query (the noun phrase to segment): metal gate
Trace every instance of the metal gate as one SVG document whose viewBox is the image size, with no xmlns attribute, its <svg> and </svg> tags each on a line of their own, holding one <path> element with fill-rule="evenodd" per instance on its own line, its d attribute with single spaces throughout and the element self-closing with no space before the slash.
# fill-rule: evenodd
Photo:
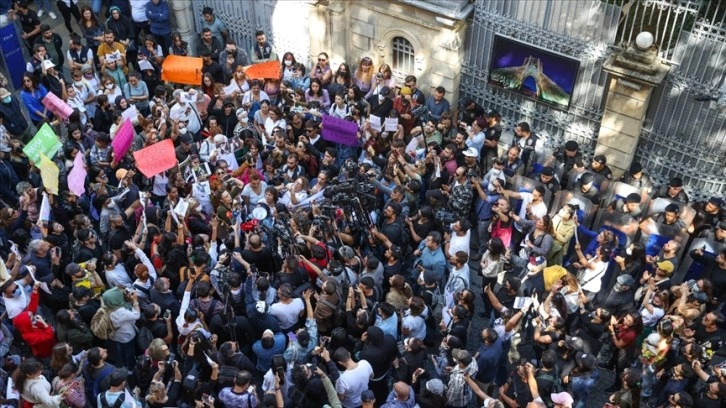
<svg viewBox="0 0 726 408">
<path fill-rule="evenodd" d="M 201 33 L 202 10 L 206 5 L 214 9 L 214 14 L 224 22 L 237 45 L 248 53 L 255 43 L 255 32 L 260 29 L 265 31 L 268 39 L 275 47 L 280 58 L 282 54 L 288 51 L 292 52 L 298 62 L 309 65 L 310 44 L 308 27 L 309 23 L 308 11 L 310 6 L 307 2 L 299 1 L 260 0 L 248 1 L 207 0 L 192 0 L 193 13 L 196 32 Z"/>
<path fill-rule="evenodd" d="M 462 67 L 460 94 L 464 97 L 471 97 L 483 106 L 495 109 L 502 114 L 504 127 L 511 132 L 518 121 L 527 120 L 544 140 L 546 150 L 558 146 L 567 140 L 578 140 L 586 155 L 591 155 L 595 146 L 603 110 L 607 74 L 602 69 L 603 60 L 634 39 L 640 31 L 650 31 L 661 46 L 661 57 L 675 64 L 665 83 L 654 91 L 636 156 L 657 182 L 663 183 L 676 174 L 684 179 L 686 189 L 692 198 L 702 198 L 726 192 L 726 157 L 724 112 L 713 108 L 714 103 L 694 101 L 696 94 L 716 96 L 726 73 L 724 10 L 720 3 L 707 0 L 478 0 L 466 44 L 468 51 Z M 560 110 L 488 84 L 488 68 L 495 34 L 502 34 L 524 42 L 580 60 L 579 73 L 569 110 Z"/>
</svg>

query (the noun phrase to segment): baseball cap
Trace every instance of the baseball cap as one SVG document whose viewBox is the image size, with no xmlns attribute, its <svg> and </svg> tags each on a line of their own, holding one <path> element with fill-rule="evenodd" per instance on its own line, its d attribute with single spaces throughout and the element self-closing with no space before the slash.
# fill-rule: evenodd
<svg viewBox="0 0 726 408">
<path fill-rule="evenodd" d="M 443 383 L 440 379 L 435 378 L 426 382 L 426 389 L 433 394 L 440 396 L 443 396 L 445 391 L 445 387 Z"/>
<path fill-rule="evenodd" d="M 467 157 L 471 157 L 478 158 L 479 154 L 477 150 L 475 148 L 471 147 L 470 147 L 463 151 L 463 155 Z"/>
<path fill-rule="evenodd" d="M 582 338 L 575 336 L 566 336 L 565 340 L 565 344 L 566 344 L 568 348 L 575 350 L 581 351 L 584 350 L 584 341 Z"/>
<path fill-rule="evenodd" d="M 726 230 L 726 221 L 721 221 L 717 226 L 719 229 Z"/>
<path fill-rule="evenodd" d="M 553 176 L 554 174 L 554 170 L 552 166 L 546 166 L 542 168 L 541 174 L 545 176 Z"/>
<path fill-rule="evenodd" d="M 635 162 L 631 164 L 629 172 L 632 174 L 636 174 L 642 172 L 642 166 L 639 162 Z"/>
<path fill-rule="evenodd" d="M 579 146 L 579 144 L 575 141 L 570 140 L 565 143 L 565 150 L 570 151 L 574 151 L 578 150 Z"/>
<path fill-rule="evenodd" d="M 622 286 L 633 287 L 633 286 L 635 282 L 634 278 L 631 275 L 627 274 L 622 274 L 617 277 L 616 282 L 616 283 L 621 285 Z"/>
<path fill-rule="evenodd" d="M 412 93 L 411 89 L 409 87 L 403 86 L 400 91 L 400 95 L 411 95 Z"/>
<path fill-rule="evenodd" d="M 267 329 L 263 332 L 262 337 L 262 338 L 267 337 L 274 337 L 274 332 L 272 330 L 268 329 Z"/>
<path fill-rule="evenodd" d="M 550 397 L 553 403 L 562 405 L 566 408 L 570 408 L 572 405 L 574 401 L 572 397 L 569 393 L 565 392 L 562 392 L 558 393 L 552 393 Z"/>
<path fill-rule="evenodd" d="M 719 207 L 723 206 L 724 202 L 722 198 L 713 196 L 715 197 L 713 197 L 709 198 L 708 203 L 709 203 L 718 207 Z M 4 98 L 3 93 L 4 88 L 0 88 L 0 98 Z"/>
<path fill-rule="evenodd" d="M 580 178 L 580 185 L 586 185 L 591 183 L 594 181 L 594 177 L 591 173 L 585 172 Z"/>
<path fill-rule="evenodd" d="M 670 261 L 666 260 L 657 263 L 658 268 L 668 273 L 672 273 L 674 269 L 674 264 Z"/>
<path fill-rule="evenodd" d="M 666 205 L 665 210 L 667 212 L 673 212 L 678 213 L 680 210 L 679 206 L 677 204 L 673 203 Z"/>
<path fill-rule="evenodd" d="M 640 195 L 637 193 L 630 193 L 626 198 L 626 203 L 631 204 L 636 203 L 640 203 L 641 199 Z"/>
<path fill-rule="evenodd" d="M 46 70 L 50 68 L 55 67 L 55 64 L 50 60 L 45 60 L 42 62 L 43 66 Z"/>
<path fill-rule="evenodd" d="M 458 362 L 460 362 L 466 365 L 467 365 L 472 362 L 471 361 L 471 357 L 468 351 L 464 349 L 454 349 L 452 352 L 452 358 Z"/>
<path fill-rule="evenodd" d="M 118 180 L 123 180 L 126 176 L 128 174 L 128 170 L 126 169 L 121 168 L 116 171 L 115 175 Z"/>
<path fill-rule="evenodd" d="M 602 155 L 596 155 L 593 160 L 594 161 L 604 165 L 605 163 L 606 165 L 607 160 L 606 156 Z"/>
<path fill-rule="evenodd" d="M 682 187 L 683 185 L 683 180 L 679 177 L 674 177 L 670 179 L 669 186 L 672 187 Z"/>
<path fill-rule="evenodd" d="M 379 94 L 380 96 L 387 97 L 390 93 L 390 88 L 386 86 L 385 86 L 380 89 Z"/>
<path fill-rule="evenodd" d="M 374 402 L 375 400 L 375 396 L 372 390 L 366 390 L 362 392 L 361 397 L 361 401 L 364 402 Z"/>
</svg>

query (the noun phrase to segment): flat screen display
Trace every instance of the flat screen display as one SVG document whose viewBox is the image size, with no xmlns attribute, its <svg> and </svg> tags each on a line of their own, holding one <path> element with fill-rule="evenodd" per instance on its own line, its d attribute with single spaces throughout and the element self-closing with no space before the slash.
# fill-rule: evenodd
<svg viewBox="0 0 726 408">
<path fill-rule="evenodd" d="M 495 35 L 490 64 L 488 83 L 518 93 L 524 96 L 550 105 L 557 108 L 565 110 L 569 108 L 576 81 L 580 63 L 578 60 L 500 35 Z"/>
</svg>

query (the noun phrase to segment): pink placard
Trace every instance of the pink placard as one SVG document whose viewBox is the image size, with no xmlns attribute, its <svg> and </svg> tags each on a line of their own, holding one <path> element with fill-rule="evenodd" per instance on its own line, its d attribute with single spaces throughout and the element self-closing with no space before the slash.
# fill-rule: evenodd
<svg viewBox="0 0 726 408">
<path fill-rule="evenodd" d="M 166 139 L 152 145 L 137 151 L 133 152 L 134 157 L 136 160 L 136 166 L 138 170 L 148 178 L 167 170 L 177 165 L 176 155 L 172 139 Z"/>
<path fill-rule="evenodd" d="M 116 134 L 111 143 L 113 148 L 114 156 L 114 162 L 116 163 L 120 161 L 124 156 L 132 144 L 134 136 L 134 130 L 130 120 L 126 119 L 122 125 L 118 130 Z"/>
<path fill-rule="evenodd" d="M 68 181 L 67 179 L 69 190 L 77 196 L 82 196 L 85 192 L 85 181 L 87 174 L 87 170 L 85 169 L 84 154 L 78 153 L 74 161 L 74 165 L 68 175 Z"/>
<path fill-rule="evenodd" d="M 51 112 L 56 115 L 65 120 L 73 113 L 73 108 L 71 107 L 64 101 L 51 92 L 47 92 L 49 93 L 43 98 L 42 102 L 45 107 Z"/>
</svg>

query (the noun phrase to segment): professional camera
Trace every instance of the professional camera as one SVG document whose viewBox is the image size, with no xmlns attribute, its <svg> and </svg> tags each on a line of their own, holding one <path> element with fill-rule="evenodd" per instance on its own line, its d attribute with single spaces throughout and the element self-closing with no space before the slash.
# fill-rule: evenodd
<svg viewBox="0 0 726 408">
<path fill-rule="evenodd" d="M 458 217 L 454 214 L 448 211 L 444 210 L 438 210 L 435 214 L 435 221 L 441 225 L 444 232 L 451 232 L 451 225 L 458 220 Z"/>
<path fill-rule="evenodd" d="M 425 105 L 421 105 L 411 110 L 411 115 L 414 119 L 415 122 L 420 123 L 427 123 L 431 116 L 428 109 Z"/>
</svg>

